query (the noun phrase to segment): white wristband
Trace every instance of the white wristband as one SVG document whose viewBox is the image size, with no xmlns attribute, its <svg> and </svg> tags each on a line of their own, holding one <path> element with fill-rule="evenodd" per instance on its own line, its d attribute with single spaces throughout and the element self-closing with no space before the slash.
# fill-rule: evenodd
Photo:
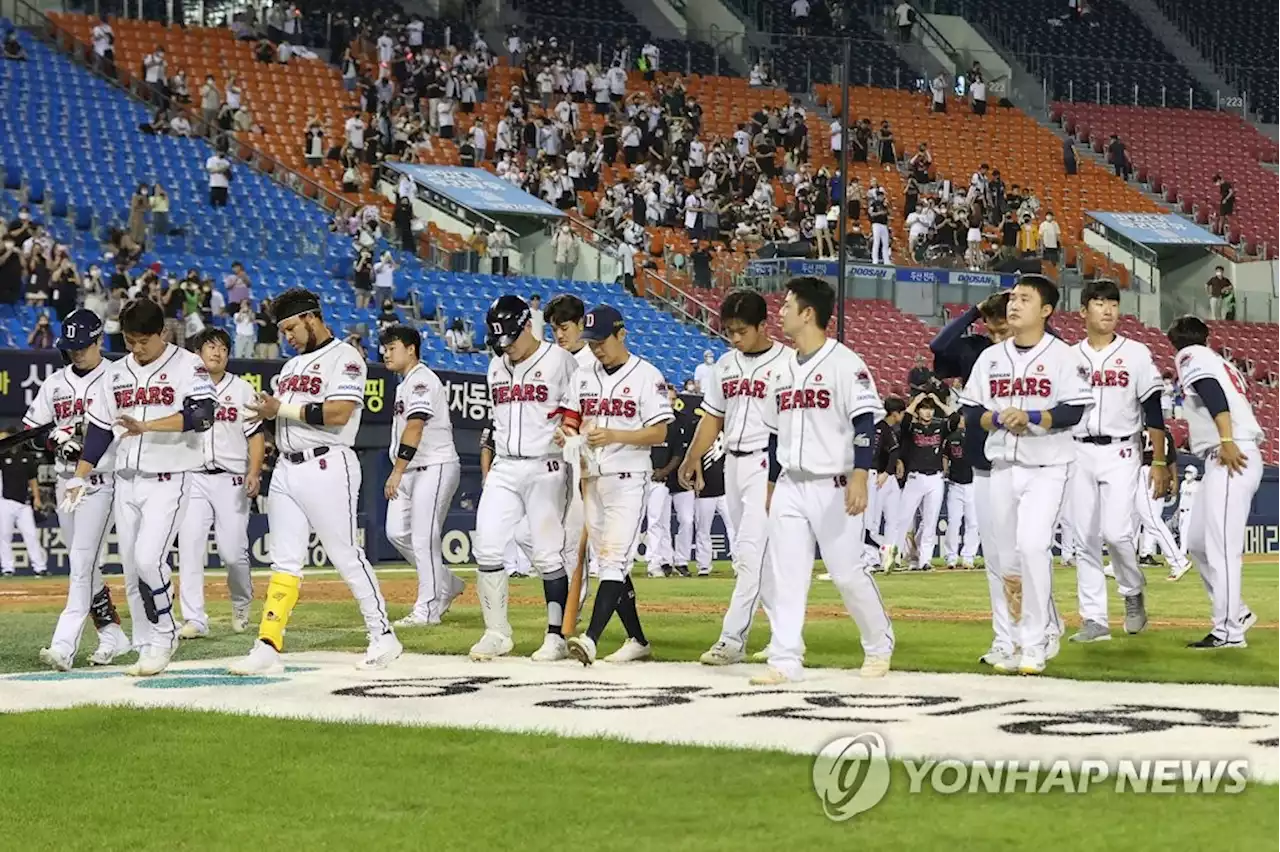
<svg viewBox="0 0 1280 852">
<path fill-rule="evenodd" d="M 287 419 L 302 422 L 304 419 L 303 406 L 298 404 L 286 404 L 282 403 L 278 408 L 277 419 Z"/>
</svg>

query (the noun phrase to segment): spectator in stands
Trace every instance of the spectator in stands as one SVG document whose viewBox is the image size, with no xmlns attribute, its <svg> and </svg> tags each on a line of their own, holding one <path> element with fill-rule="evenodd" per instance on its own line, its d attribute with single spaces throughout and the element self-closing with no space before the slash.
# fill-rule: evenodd
<svg viewBox="0 0 1280 852">
<path fill-rule="evenodd" d="M 209 194 L 210 205 L 214 207 L 223 207 L 227 206 L 231 173 L 231 162 L 221 153 L 216 151 L 206 160 L 205 167 L 208 176 L 210 195 Z"/>
<path fill-rule="evenodd" d="M 353 267 L 353 285 L 355 296 L 355 305 L 358 310 L 362 310 L 368 307 L 372 301 L 373 273 L 374 262 L 372 249 L 362 246 L 358 250 Z"/>
<path fill-rule="evenodd" d="M 51 328 L 48 314 L 42 312 L 38 316 L 35 328 L 30 333 L 28 337 L 28 347 L 32 349 L 50 349 L 54 347 L 55 337 Z"/>
<path fill-rule="evenodd" d="M 541 298 L 540 294 L 532 294 L 529 300 L 531 330 L 534 337 L 539 340 L 543 339 L 545 326 L 545 317 L 544 312 L 541 306 Z"/>
<path fill-rule="evenodd" d="M 202 133 L 209 135 L 213 134 L 222 104 L 221 94 L 212 74 L 206 76 L 205 81 L 200 90 L 201 102 L 201 114 L 203 122 Z"/>
<path fill-rule="evenodd" d="M 1230 280 L 1225 277 L 1225 269 L 1220 265 L 1215 267 L 1214 276 L 1209 279 L 1205 286 L 1206 292 L 1209 298 L 1209 319 L 1216 320 L 1225 319 L 1223 308 L 1223 298 L 1231 284 Z"/>
<path fill-rule="evenodd" d="M 911 397 L 912 396 L 930 391 L 934 382 L 934 375 L 932 371 L 927 365 L 924 356 L 916 355 L 913 365 L 907 376 L 907 382 Z"/>
<path fill-rule="evenodd" d="M 170 199 L 163 187 L 159 184 L 154 184 L 151 188 L 149 203 L 151 218 L 152 233 L 156 236 L 168 236 L 170 232 Z"/>
<path fill-rule="evenodd" d="M 166 102 L 169 96 L 167 83 L 168 79 L 167 67 L 163 45 L 157 45 L 154 51 L 144 57 L 143 62 L 144 81 L 158 97 L 162 103 Z"/>
<path fill-rule="evenodd" d="M 810 3 L 806 0 L 794 0 L 791 4 L 791 14 L 793 30 L 797 35 L 803 36 L 808 35 L 810 10 Z"/>
<path fill-rule="evenodd" d="M 1224 320 L 1231 321 L 1236 320 L 1236 297 L 1233 285 L 1228 282 L 1223 291 L 1221 307 Z"/>
<path fill-rule="evenodd" d="M 1226 236 L 1230 233 L 1230 217 L 1234 215 L 1235 195 L 1234 187 L 1219 174 L 1214 174 L 1213 183 L 1218 187 L 1220 194 L 1217 228 L 1217 233 Z"/>
<path fill-rule="evenodd" d="M 894 9 L 894 14 L 900 42 L 904 44 L 911 42 L 912 32 L 916 18 L 916 12 L 906 0 L 901 0 Z"/>
<path fill-rule="evenodd" d="M 232 264 L 232 271 L 224 277 L 223 286 L 226 292 L 226 303 L 236 305 L 252 299 L 252 283 L 242 263 L 237 261 Z"/>
<path fill-rule="evenodd" d="M 1052 211 L 1046 211 L 1044 220 L 1038 228 L 1038 239 L 1042 257 L 1055 265 L 1059 264 L 1061 256 L 1061 230 Z"/>
<path fill-rule="evenodd" d="M 1123 179 L 1127 179 L 1130 169 L 1126 146 L 1117 134 L 1111 134 L 1108 149 L 1108 160 L 1112 163 L 1115 175 Z"/>
<path fill-rule="evenodd" d="M 889 208 L 882 195 L 877 194 L 872 196 L 869 201 L 868 212 L 872 227 L 871 263 L 879 265 L 891 265 L 889 217 Z"/>
<path fill-rule="evenodd" d="M 167 85 L 170 98 L 182 105 L 188 105 L 192 102 L 185 70 L 180 67 L 175 74 L 169 78 Z"/>
<path fill-rule="evenodd" d="M 973 113 L 977 115 L 985 115 L 987 107 L 987 83 L 979 70 L 971 76 L 969 91 Z"/>
<path fill-rule="evenodd" d="M 102 14 L 99 21 L 93 28 L 91 32 L 91 41 L 94 54 L 99 67 L 103 74 L 109 77 L 115 77 L 114 56 L 114 33 L 110 25 L 106 14 Z"/>
<path fill-rule="evenodd" d="M 882 120 L 877 136 L 878 154 L 879 161 L 884 165 L 887 171 L 891 165 L 896 164 L 896 149 L 894 135 L 888 120 Z"/>
<path fill-rule="evenodd" d="M 373 297 L 375 301 L 380 303 L 392 299 L 394 295 L 394 279 L 395 271 L 398 267 L 391 252 L 386 250 L 373 268 L 374 276 Z"/>
<path fill-rule="evenodd" d="M 383 301 L 381 306 L 381 310 L 377 318 L 376 325 L 379 332 L 388 326 L 402 323 L 402 318 L 396 309 L 393 301 L 388 299 Z"/>
<path fill-rule="evenodd" d="M 1020 257 L 1030 257 L 1036 255 L 1039 245 L 1039 232 L 1031 214 L 1025 212 L 1021 216 L 1017 241 L 1017 249 Z"/>
<path fill-rule="evenodd" d="M 181 138 L 186 138 L 191 136 L 193 132 L 193 128 L 185 114 L 176 112 L 170 120 L 169 125 L 169 135 Z"/>
<path fill-rule="evenodd" d="M 1162 372 L 1161 404 L 1163 415 L 1166 419 L 1172 419 L 1174 416 L 1175 398 L 1175 389 L 1174 374 L 1172 370 L 1166 369 Z"/>
<path fill-rule="evenodd" d="M 7 60 L 18 61 L 26 61 L 27 57 L 24 49 L 18 40 L 16 30 L 10 29 L 5 36 L 3 46 L 3 58 Z"/>
<path fill-rule="evenodd" d="M 693 381 L 697 392 L 704 393 L 706 388 L 710 387 L 715 382 L 715 356 L 711 350 L 704 350 L 702 362 L 695 368 Z"/>
<path fill-rule="evenodd" d="M 507 229 L 501 225 L 497 225 L 492 233 L 488 235 L 487 248 L 491 261 L 491 272 L 495 275 L 505 275 L 509 274 L 511 263 L 510 255 L 513 249 L 513 244 Z"/>
<path fill-rule="evenodd" d="M 258 329 L 257 334 L 256 357 L 263 359 L 276 359 L 280 357 L 278 330 L 275 320 L 270 311 L 270 303 L 264 300 L 259 307 L 255 321 Z"/>
<path fill-rule="evenodd" d="M 345 48 L 341 54 L 340 65 L 343 86 L 346 91 L 353 92 L 357 87 L 359 76 L 359 65 L 349 48 Z"/>
<path fill-rule="evenodd" d="M 471 353 L 475 351 L 472 333 L 465 327 L 461 319 L 455 318 L 444 335 L 446 347 L 452 352 L 459 354 Z"/>
<path fill-rule="evenodd" d="M 562 280 L 571 280 L 578 260 L 578 245 L 570 223 L 566 220 L 558 226 L 552 239 L 556 269 L 556 277 Z"/>
<path fill-rule="evenodd" d="M 80 277 L 66 245 L 56 245 L 51 258 L 50 271 L 50 304 L 59 320 L 76 309 L 80 293 Z"/>
<path fill-rule="evenodd" d="M 150 198 L 150 188 L 146 183 L 138 185 L 131 199 L 128 220 L 128 231 L 132 240 L 140 246 L 145 246 L 147 226 L 146 219 L 151 207 Z"/>
<path fill-rule="evenodd" d="M 1078 172 L 1078 166 L 1073 137 L 1067 135 L 1063 142 L 1063 155 L 1064 171 L 1067 176 L 1075 176 Z"/>
<path fill-rule="evenodd" d="M 931 111 L 935 113 L 946 113 L 946 105 L 948 82 L 945 74 L 941 72 L 934 77 L 930 84 L 931 100 Z"/>
</svg>

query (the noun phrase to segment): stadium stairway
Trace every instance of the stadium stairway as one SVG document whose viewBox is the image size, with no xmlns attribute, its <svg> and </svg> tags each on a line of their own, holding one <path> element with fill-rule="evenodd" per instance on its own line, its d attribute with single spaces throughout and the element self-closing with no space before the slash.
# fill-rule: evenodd
<svg viewBox="0 0 1280 852">
<path fill-rule="evenodd" d="M 218 287 L 234 261 L 243 262 L 253 282 L 254 299 L 272 296 L 291 286 L 303 285 L 321 294 L 331 326 L 345 334 L 363 329 L 367 344 L 377 321 L 374 309 L 356 310 L 349 278 L 354 253 L 349 239 L 327 233 L 327 211 L 244 166 L 236 166 L 229 207 L 209 208 L 203 164 L 213 149 L 203 140 L 155 137 L 137 130 L 150 117 L 143 106 L 28 34 L 19 33 L 31 61 L 0 63 L 0 106 L 8 120 L 0 124 L 0 156 L 6 188 L 0 195 L 0 214 L 11 219 L 21 201 L 28 201 L 59 242 L 69 245 L 80 270 L 103 261 L 106 228 L 125 223 L 131 194 L 140 183 L 161 183 L 171 197 L 173 226 L 184 234 L 157 237 L 138 265 L 138 271 L 154 262 L 180 275 L 192 266 L 213 277 Z M 549 297 L 562 291 L 579 295 L 588 305 L 609 300 L 628 318 L 635 352 L 653 360 L 673 380 L 689 377 L 707 348 L 719 354 L 724 345 L 691 326 L 682 324 L 614 284 L 521 277 L 509 278 L 428 270 L 412 255 L 396 252 L 401 267 L 396 274 L 396 295 L 401 302 L 416 292 L 425 316 L 442 307 L 444 320 L 461 319 L 481 330 L 487 304 L 503 292 Z M 483 354 L 451 354 L 440 339 L 429 335 L 427 363 L 441 369 L 483 373 L 489 359 Z M 0 323 L 8 336 L 0 342 L 22 345 L 34 314 L 24 307 L 0 313 Z M 47 144 L 55 137 L 74 140 L 68 147 Z"/>
</svg>

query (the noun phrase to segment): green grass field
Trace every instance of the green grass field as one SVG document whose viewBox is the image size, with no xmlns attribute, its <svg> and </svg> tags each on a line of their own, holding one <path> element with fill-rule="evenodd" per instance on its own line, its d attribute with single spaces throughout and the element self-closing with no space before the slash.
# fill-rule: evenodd
<svg viewBox="0 0 1280 852">
<path fill-rule="evenodd" d="M 255 845 L 317 849 L 550 849 L 571 844 L 589 849 L 803 849 L 841 841 L 871 850 L 904 847 L 982 849 L 1200 849 L 1224 841 L 1247 849 L 1276 843 L 1280 797 L 1273 785 L 1253 785 L 1241 795 L 1131 795 L 1099 787 L 1084 795 L 904 795 L 905 773 L 896 765 L 893 791 L 878 807 L 844 824 L 827 821 L 809 780 L 813 758 L 794 754 L 449 729 L 322 723 L 170 710 L 84 707 L 0 715 L 0 767 L 4 767 L 0 849 L 232 849 Z M 1137 638 L 1123 635 L 1113 599 L 1113 642 L 1082 646 L 1065 642 L 1048 675 L 1089 680 L 1277 686 L 1277 574 L 1273 560 L 1246 567 L 1247 600 L 1259 618 L 1246 650 L 1204 654 L 1182 647 L 1207 631 L 1207 600 L 1194 574 L 1173 585 L 1154 569 L 1148 574 L 1151 627 Z M 985 578 L 980 572 L 934 572 L 877 578 L 896 623 L 895 671 L 981 672 L 977 657 L 989 645 Z M 732 581 L 722 565 L 711 579 L 636 579 L 644 624 L 659 660 L 692 661 L 715 640 Z M 306 582 L 288 633 L 289 650 L 362 651 L 366 641 L 354 605 L 332 574 L 319 574 Z M 6 593 L 15 584 L 0 581 L 0 672 L 39 670 L 36 653 L 49 639 L 62 583 L 50 578 L 36 595 Z M 806 637 L 809 666 L 853 668 L 862 662 L 856 633 L 830 583 L 814 582 Z M 481 616 L 470 588 L 439 628 L 400 631 L 409 652 L 463 654 L 481 631 Z M 539 581 L 514 581 L 511 614 L 519 653 L 530 654 L 540 641 L 544 615 Z M 176 660 L 224 658 L 244 653 L 249 639 L 229 634 L 226 602 L 212 600 L 213 637 L 183 644 Z M 407 574 L 384 573 L 393 618 L 408 611 Z M 1074 577 L 1061 570 L 1056 577 L 1058 608 L 1074 624 Z M 622 642 L 616 621 L 600 645 L 606 653 Z M 763 647 L 767 630 L 756 627 L 750 649 Z M 221 597 L 221 576 L 210 579 L 210 596 Z"/>
</svg>

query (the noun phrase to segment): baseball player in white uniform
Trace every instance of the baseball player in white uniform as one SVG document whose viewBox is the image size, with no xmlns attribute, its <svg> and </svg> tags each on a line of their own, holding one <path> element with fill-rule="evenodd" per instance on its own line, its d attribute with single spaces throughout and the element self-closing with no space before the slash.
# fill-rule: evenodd
<svg viewBox="0 0 1280 852">
<path fill-rule="evenodd" d="M 532 535 L 528 519 L 523 517 L 516 525 L 504 551 L 503 560 L 503 569 L 509 577 L 518 579 L 530 576 L 532 569 Z M 482 485 L 486 481 L 495 456 L 492 425 L 483 427 L 479 438 L 480 462 Z"/>
<path fill-rule="evenodd" d="M 1185 316 L 1176 320 L 1167 334 L 1176 351 L 1177 376 L 1186 396 L 1184 411 L 1189 428 L 1191 452 L 1204 460 L 1204 473 L 1186 533 L 1187 549 L 1199 571 L 1212 605 L 1212 629 L 1205 637 L 1187 646 L 1199 649 L 1246 648 L 1246 632 L 1256 619 L 1242 599 L 1242 564 L 1246 527 L 1252 500 L 1261 480 L 1264 465 L 1259 447 L 1264 437 L 1247 397 L 1246 381 L 1232 364 L 1208 347 L 1209 327 L 1197 317 Z"/>
<path fill-rule="evenodd" d="M 260 421 L 253 421 L 248 407 L 257 394 L 247 381 L 226 371 L 232 345 L 228 332 L 210 327 L 189 341 L 190 348 L 202 359 L 214 388 L 216 401 L 214 426 L 203 434 L 204 468 L 191 474 L 191 497 L 178 534 L 179 579 L 179 603 L 184 622 L 178 634 L 183 640 L 208 636 L 209 625 L 204 596 L 204 577 L 209 529 L 212 524 L 219 556 L 226 571 L 232 607 L 232 631 L 241 634 L 249 628 L 249 611 L 253 599 L 248 548 L 248 526 L 251 500 L 257 497 L 265 454 L 265 438 Z"/>
<path fill-rule="evenodd" d="M 395 395 L 389 454 L 394 466 L 383 489 L 388 502 L 385 529 L 389 541 L 418 572 L 418 590 L 413 610 L 395 623 L 398 628 L 438 624 L 454 599 L 463 591 L 465 584 L 445 566 L 442 546 L 443 524 L 460 480 L 460 463 L 454 442 L 446 389 L 437 375 L 419 360 L 421 337 L 418 331 L 406 325 L 392 325 L 382 329 L 379 338 L 385 365 L 399 377 Z"/>
<path fill-rule="evenodd" d="M 1086 367 L 1072 346 L 1045 332 L 1045 323 L 1057 304 L 1058 292 L 1053 282 L 1041 275 L 1023 275 L 1009 295 L 1007 319 L 1011 337 L 982 351 L 959 399 L 969 420 L 966 429 L 987 431 L 985 452 L 992 465 L 989 492 L 994 547 L 999 550 L 998 566 L 1007 589 L 1018 588 L 1012 578 L 1020 578 L 1020 598 L 1010 601 L 1011 617 L 1018 624 L 1019 657 L 1002 656 L 992 664 L 998 672 L 1043 673 L 1047 659 L 1056 655 L 1061 628 L 1052 599 L 1052 535 L 1076 449 L 1069 430 L 1084 416 L 1093 399 Z"/>
<path fill-rule="evenodd" d="M 777 435 L 777 459 L 781 469 L 769 506 L 769 549 L 767 590 L 772 630 L 766 671 L 750 679 L 755 685 L 774 685 L 803 679 L 803 631 L 808 592 L 813 574 L 814 544 L 820 547 L 825 566 L 859 630 L 864 654 L 862 677 L 881 677 L 888 673 L 894 644 L 893 629 L 877 588 L 863 561 L 864 516 L 868 497 L 868 475 L 873 463 L 873 433 L 884 410 L 869 369 L 858 355 L 825 334 L 836 301 L 831 287 L 820 278 L 801 277 L 790 280 L 780 316 L 783 332 L 795 345 L 771 372 L 764 411 L 764 426 Z"/>
<path fill-rule="evenodd" d="M 883 400 L 885 415 L 877 425 L 874 447 L 873 477 L 869 485 L 865 525 L 871 540 L 864 548 L 864 562 L 873 573 L 885 572 L 897 558 L 897 549 L 889 542 L 896 525 L 901 493 L 898 473 L 904 469 L 901 459 L 901 425 L 907 405 L 901 398 L 890 396 Z"/>
<path fill-rule="evenodd" d="M 705 665 L 722 666 L 742 661 L 754 614 L 761 607 L 772 624 L 771 603 L 767 592 L 768 506 L 778 474 L 776 451 L 777 442 L 765 424 L 766 409 L 772 404 L 767 392 L 774 376 L 792 356 L 792 350 L 768 337 L 768 305 L 759 293 L 743 289 L 730 292 L 720 306 L 721 327 L 732 348 L 716 361 L 714 377 L 703 390 L 702 416 L 678 476 L 692 491 L 701 491 L 705 484 L 701 459 L 719 437 L 726 450 L 724 478 L 727 520 L 734 530 L 733 563 L 736 579 L 718 641 L 699 658 Z"/>
<path fill-rule="evenodd" d="M 299 354 L 288 360 L 277 377 L 274 394 L 260 394 L 249 406 L 253 420 L 275 420 L 277 456 L 267 499 L 272 567 L 257 639 L 247 655 L 228 669 L 232 675 L 257 675 L 281 670 L 285 629 L 298 599 L 312 530 L 316 533 L 334 567 L 350 588 L 362 615 L 370 642 L 358 670 L 382 670 L 404 651 L 393 630 L 379 583 L 357 537 L 357 507 L 362 481 L 362 468 L 352 448 L 359 431 L 368 369 L 361 351 L 334 336 L 323 320 L 319 298 L 302 288 L 291 288 L 271 302 L 271 312 L 280 332 Z"/>
<path fill-rule="evenodd" d="M 1157 546 L 1168 562 L 1170 578 L 1177 580 L 1192 568 L 1189 559 L 1183 555 L 1178 542 L 1164 519 L 1165 509 L 1173 506 L 1176 495 L 1171 490 L 1163 499 L 1154 497 L 1151 484 L 1154 459 L 1155 445 L 1148 430 L 1142 437 L 1142 458 L 1135 504 L 1135 528 L 1139 530 L 1139 566 L 1153 566 L 1158 564 L 1154 556 Z M 1167 454 L 1171 478 L 1176 479 L 1176 454 L 1171 448 Z M 1174 448 L 1173 436 L 1165 429 L 1165 447 Z"/>
<path fill-rule="evenodd" d="M 486 631 L 470 650 L 471 660 L 488 660 L 509 654 L 514 645 L 508 615 L 509 580 L 503 568 L 504 551 L 520 518 L 528 517 L 532 534 L 533 565 L 542 577 L 548 615 L 545 639 L 531 659 L 544 663 L 566 658 L 563 621 L 569 586 L 565 565 L 566 539 L 579 534 L 565 525 L 573 484 L 572 475 L 553 440 L 565 407 L 577 363 L 569 351 L 534 337 L 529 306 L 521 298 L 506 294 L 493 302 L 486 317 L 489 345 L 496 355 L 488 368 L 488 385 L 493 408 L 492 425 L 495 453 L 478 506 L 474 549 L 478 570 L 476 582 Z"/>
<path fill-rule="evenodd" d="M 1078 597 L 1081 629 L 1070 638 L 1074 642 L 1109 641 L 1107 586 L 1102 563 L 1102 547 L 1105 542 L 1125 609 L 1124 626 L 1126 633 L 1137 634 L 1148 622 L 1145 606 L 1145 578 L 1137 563 L 1136 534 L 1133 513 L 1115 508 L 1133 505 L 1139 486 L 1141 459 L 1140 433 L 1145 427 L 1155 443 L 1152 490 L 1160 498 L 1170 487 L 1160 395 L 1162 380 L 1146 345 L 1115 333 L 1120 314 L 1120 292 L 1117 283 L 1103 278 L 1087 283 L 1080 298 L 1087 336 L 1074 347 L 1087 370 L 1093 399 L 1086 416 L 1071 429 L 1077 457 L 1069 480 L 1071 515 L 1067 518 L 1076 546 Z"/>
<path fill-rule="evenodd" d="M 667 423 L 674 419 L 665 378 L 653 364 L 627 351 L 625 326 L 621 314 L 612 306 L 598 305 L 585 316 L 583 334 L 599 363 L 577 371 L 572 382 L 566 415 L 557 439 L 563 444 L 566 459 L 582 465 L 586 524 L 599 564 L 599 581 L 588 629 L 568 641 L 568 654 L 586 666 L 595 662 L 599 638 L 616 610 L 629 638 L 622 647 L 604 660 L 615 663 L 631 662 L 650 657 L 651 650 L 640 623 L 630 569 L 645 513 L 646 486 L 652 472 L 651 447 L 666 439 Z"/>
<path fill-rule="evenodd" d="M 24 429 L 56 424 L 46 443 L 54 453 L 60 534 L 67 549 L 70 573 L 66 605 L 58 619 L 49 648 L 40 650 L 40 660 L 58 670 L 71 670 L 87 616 L 91 616 L 98 633 L 98 647 L 88 659 L 91 665 L 108 665 L 132 651 L 132 644 L 120 626 L 119 616 L 101 574 L 100 561 L 113 516 L 115 446 L 110 446 L 86 478 L 91 490 L 83 496 L 74 514 L 60 508 L 83 446 L 87 410 L 94 397 L 92 390 L 108 371 L 109 364 L 101 354 L 102 321 L 91 311 L 79 309 L 66 316 L 57 344 L 69 364 L 45 380 L 23 419 Z"/>
<path fill-rule="evenodd" d="M 192 489 L 192 473 L 204 468 L 203 435 L 213 426 L 215 414 L 214 390 L 200 356 L 164 342 L 164 315 L 159 305 L 147 299 L 134 299 L 121 308 L 120 323 L 130 354 L 108 366 L 101 379 L 92 385 L 85 412 L 88 423 L 84 446 L 73 477 L 67 481 L 60 508 L 65 512 L 77 511 L 83 500 L 97 488 L 93 473 L 115 441 L 114 517 L 126 587 L 137 591 L 128 595 L 134 644 L 139 651 L 138 661 L 126 671 L 132 676 L 151 676 L 165 670 L 177 645 L 178 628 L 173 616 L 172 586 L 167 556 L 185 514 Z"/>
<path fill-rule="evenodd" d="M 1190 525 L 1190 515 L 1194 505 L 1196 494 L 1199 488 L 1198 475 L 1195 468 L 1188 466 L 1185 471 L 1183 481 L 1179 489 L 1177 514 L 1179 535 L 1179 553 L 1184 560 L 1187 556 L 1187 542 Z M 1174 575 L 1171 569 L 1168 579 L 1176 581 L 1179 577 Z"/>
</svg>

